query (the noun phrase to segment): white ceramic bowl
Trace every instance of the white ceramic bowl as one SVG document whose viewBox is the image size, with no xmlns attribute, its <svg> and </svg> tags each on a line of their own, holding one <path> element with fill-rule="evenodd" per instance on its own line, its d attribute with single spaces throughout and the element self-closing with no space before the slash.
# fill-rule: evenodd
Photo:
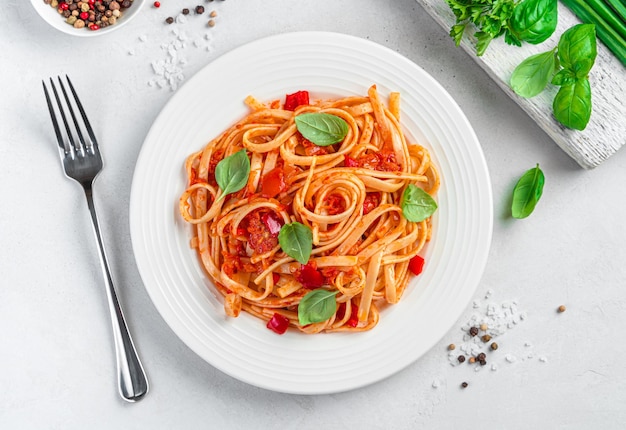
<svg viewBox="0 0 626 430">
<path fill-rule="evenodd" d="M 70 35 L 82 37 L 91 37 L 100 36 L 115 31 L 128 23 L 138 14 L 146 2 L 146 0 L 134 0 L 132 6 L 124 10 L 122 17 L 118 19 L 117 23 L 94 31 L 87 28 L 75 28 L 71 25 L 66 23 L 65 18 L 58 13 L 57 9 L 52 7 L 48 4 L 44 3 L 44 0 L 31 0 L 32 5 L 40 16 L 49 24 L 58 30 Z"/>
</svg>

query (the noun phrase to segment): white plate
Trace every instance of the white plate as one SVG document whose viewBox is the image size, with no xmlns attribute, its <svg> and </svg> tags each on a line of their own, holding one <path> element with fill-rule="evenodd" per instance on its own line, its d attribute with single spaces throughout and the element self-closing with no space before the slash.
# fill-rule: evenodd
<svg viewBox="0 0 626 430">
<path fill-rule="evenodd" d="M 420 67 L 390 49 L 366 40 L 341 34 L 318 32 L 298 32 L 261 39 L 236 49 L 209 64 L 178 90 L 157 118 L 145 140 L 134 173 L 130 209 L 130 224 L 133 248 L 140 273 L 150 296 L 160 313 L 176 334 L 194 351 L 213 366 L 236 378 L 259 387 L 287 393 L 312 394 L 341 392 L 373 383 L 391 375 L 418 359 L 446 334 L 465 308 L 482 276 L 490 245 L 493 221 L 491 187 L 483 153 L 473 130 L 459 107 L 440 85 Z M 378 326 L 366 333 L 304 335 L 292 329 L 280 336 L 267 329 L 261 321 L 244 313 L 237 319 L 225 317 L 221 301 L 189 245 L 191 230 L 178 213 L 178 199 L 185 187 L 184 161 L 187 155 L 202 148 L 206 143 L 248 112 L 243 100 L 250 94 L 263 101 L 277 99 L 297 90 L 306 89 L 317 95 L 365 95 L 368 87 L 375 83 L 384 97 L 391 91 L 400 91 L 402 99 L 402 124 L 410 140 L 419 142 L 430 149 L 442 175 L 442 186 L 437 196 L 439 208 L 434 218 L 433 241 L 427 246 L 425 272 L 415 278 L 399 304 L 383 310 Z"/>
</svg>

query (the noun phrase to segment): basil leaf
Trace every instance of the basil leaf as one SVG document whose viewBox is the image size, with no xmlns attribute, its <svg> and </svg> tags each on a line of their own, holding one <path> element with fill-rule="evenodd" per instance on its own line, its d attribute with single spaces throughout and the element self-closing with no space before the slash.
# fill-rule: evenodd
<svg viewBox="0 0 626 430">
<path fill-rule="evenodd" d="M 323 289 L 317 289 L 309 292 L 302 298 L 298 306 L 298 317 L 300 325 L 305 325 L 313 323 L 322 322 L 327 320 L 336 312 L 336 303 L 335 296 L 339 291 L 330 291 Z"/>
<path fill-rule="evenodd" d="M 413 184 L 409 184 L 403 193 L 401 205 L 403 215 L 408 221 L 415 222 L 419 222 L 424 220 L 431 216 L 437 209 L 437 204 L 433 198 L 421 188 Z"/>
<path fill-rule="evenodd" d="M 576 77 L 573 71 L 565 69 L 561 69 L 552 79 L 552 84 L 559 86 L 567 85 L 572 84 L 576 81 Z"/>
<path fill-rule="evenodd" d="M 542 194 L 545 180 L 544 174 L 537 163 L 536 167 L 530 169 L 524 173 L 515 186 L 513 194 L 512 208 L 512 217 L 520 219 L 528 217 L 533 211 Z"/>
<path fill-rule="evenodd" d="M 278 235 L 278 239 L 281 249 L 288 255 L 302 264 L 306 264 L 308 262 L 312 249 L 312 232 L 308 227 L 298 222 L 294 222 L 282 226 Z"/>
<path fill-rule="evenodd" d="M 219 199 L 223 198 L 228 194 L 241 190 L 247 183 L 250 171 L 250 162 L 245 149 L 243 149 L 225 158 L 218 163 L 215 170 L 215 177 L 217 182 L 223 193 L 222 194 Z"/>
<path fill-rule="evenodd" d="M 306 139 L 319 146 L 328 146 L 342 141 L 348 133 L 349 127 L 345 120 L 337 116 L 330 114 L 318 112 L 319 113 L 307 113 L 299 115 L 295 117 L 295 122 L 298 130 Z"/>
<path fill-rule="evenodd" d="M 559 59 L 563 68 L 571 70 L 575 72 L 577 76 L 586 76 L 593 65 L 597 54 L 595 25 L 591 24 L 578 24 L 565 31 L 561 36 L 558 45 L 558 53 Z"/>
<path fill-rule="evenodd" d="M 526 98 L 534 97 L 543 91 L 550 80 L 555 71 L 556 65 L 556 58 L 554 50 L 534 55 L 527 58 L 518 65 L 513 72 L 511 77 L 510 84 L 515 93 Z"/>
<path fill-rule="evenodd" d="M 524 0 L 516 6 L 510 21 L 510 25 L 511 29 L 519 39 L 532 44 L 538 44 L 546 40 L 552 35 L 556 28 L 558 15 L 557 8 L 557 0 Z"/>
<path fill-rule="evenodd" d="M 553 102 L 553 112 L 556 119 L 562 124 L 569 128 L 580 130 L 585 130 L 591 115 L 592 106 L 591 97 L 591 90 L 589 80 L 585 78 L 577 80 L 573 83 L 562 86 L 557 93 Z"/>
</svg>

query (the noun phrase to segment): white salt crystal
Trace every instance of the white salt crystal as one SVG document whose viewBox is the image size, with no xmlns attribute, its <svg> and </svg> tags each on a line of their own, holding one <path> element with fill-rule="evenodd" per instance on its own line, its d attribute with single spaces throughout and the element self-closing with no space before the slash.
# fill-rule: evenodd
<svg viewBox="0 0 626 430">
<path fill-rule="evenodd" d="M 432 387 L 434 388 L 438 388 L 440 385 L 440 381 L 437 379 L 435 379 L 432 383 Z"/>
</svg>

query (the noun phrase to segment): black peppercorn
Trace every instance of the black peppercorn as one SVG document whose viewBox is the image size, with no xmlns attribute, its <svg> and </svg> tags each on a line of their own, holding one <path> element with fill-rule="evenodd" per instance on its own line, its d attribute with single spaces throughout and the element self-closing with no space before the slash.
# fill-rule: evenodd
<svg viewBox="0 0 626 430">
<path fill-rule="evenodd" d="M 477 335 L 479 331 L 480 330 L 476 327 L 471 327 L 469 331 L 469 334 L 473 337 Z"/>
<path fill-rule="evenodd" d="M 203 14 L 205 10 L 205 8 L 203 6 L 199 5 L 197 6 L 196 6 L 195 10 L 196 14 Z"/>
<path fill-rule="evenodd" d="M 460 363 L 463 363 L 465 360 L 466 359 L 464 355 L 459 355 L 458 358 L 457 358 Z"/>
</svg>

